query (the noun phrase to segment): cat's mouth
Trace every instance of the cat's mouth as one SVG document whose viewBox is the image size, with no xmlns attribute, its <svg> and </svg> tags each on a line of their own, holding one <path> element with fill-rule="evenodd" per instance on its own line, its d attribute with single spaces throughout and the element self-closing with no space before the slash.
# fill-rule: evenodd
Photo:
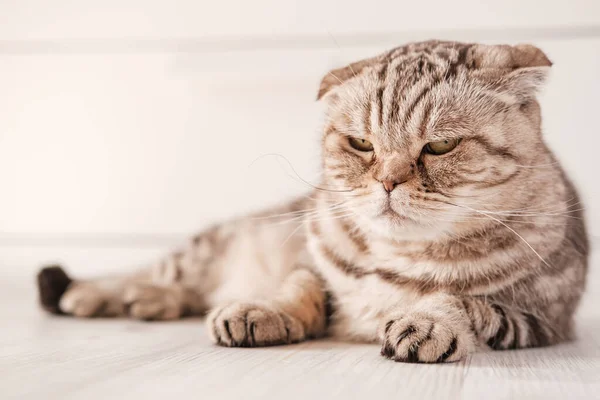
<svg viewBox="0 0 600 400">
<path fill-rule="evenodd" d="M 410 219 L 406 216 L 401 214 L 394 210 L 388 200 L 384 206 L 380 214 L 380 216 L 384 217 L 394 222 L 404 222 Z"/>
</svg>

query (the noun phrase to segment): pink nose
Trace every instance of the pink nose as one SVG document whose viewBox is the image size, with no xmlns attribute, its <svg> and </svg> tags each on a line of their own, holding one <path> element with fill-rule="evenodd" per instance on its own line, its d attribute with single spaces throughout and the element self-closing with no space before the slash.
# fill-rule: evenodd
<svg viewBox="0 0 600 400">
<path fill-rule="evenodd" d="M 393 191 L 397 184 L 398 183 L 390 180 L 383 180 L 382 183 L 384 187 L 385 191 L 389 193 Z"/>
</svg>

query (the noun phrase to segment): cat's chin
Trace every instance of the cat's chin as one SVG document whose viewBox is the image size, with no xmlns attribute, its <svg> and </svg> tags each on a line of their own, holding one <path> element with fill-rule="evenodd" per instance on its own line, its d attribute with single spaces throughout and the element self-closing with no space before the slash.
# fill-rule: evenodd
<svg viewBox="0 0 600 400">
<path fill-rule="evenodd" d="M 372 232 L 378 235 L 390 238 L 396 240 L 435 240 L 445 236 L 448 227 L 436 225 L 435 226 L 422 224 L 408 217 L 399 214 L 391 210 L 382 213 L 376 216 L 362 216 L 361 221 L 361 225 L 365 226 Z"/>
<path fill-rule="evenodd" d="M 429 240 L 434 241 L 446 236 L 445 230 L 435 227 L 421 225 L 410 221 L 407 223 L 402 224 L 388 221 L 387 223 L 380 224 L 379 232 L 383 235 L 395 240 L 409 241 L 412 240 Z"/>
<path fill-rule="evenodd" d="M 389 221 L 389 223 L 394 224 L 405 226 L 409 225 L 414 224 L 413 220 L 404 215 L 402 215 L 390 208 L 388 208 L 381 213 L 379 217 Z"/>
</svg>

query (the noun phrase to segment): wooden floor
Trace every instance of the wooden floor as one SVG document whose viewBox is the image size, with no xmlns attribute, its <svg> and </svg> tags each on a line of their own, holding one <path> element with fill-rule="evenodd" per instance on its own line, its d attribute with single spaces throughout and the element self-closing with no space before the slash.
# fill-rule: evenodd
<svg viewBox="0 0 600 400">
<path fill-rule="evenodd" d="M 0 281 L 0 399 L 161 399 L 168 396 L 172 399 L 345 399 L 378 397 L 400 399 L 600 399 L 600 283 L 594 270 L 588 292 L 578 315 L 579 337 L 577 341 L 552 348 L 521 351 L 479 353 L 460 363 L 451 365 L 420 365 L 395 363 L 381 358 L 378 345 L 349 344 L 326 340 L 290 346 L 256 349 L 228 349 L 210 345 L 201 319 L 167 323 L 146 323 L 122 320 L 80 320 L 46 315 L 37 309 L 31 279 L 12 278 Z"/>
</svg>

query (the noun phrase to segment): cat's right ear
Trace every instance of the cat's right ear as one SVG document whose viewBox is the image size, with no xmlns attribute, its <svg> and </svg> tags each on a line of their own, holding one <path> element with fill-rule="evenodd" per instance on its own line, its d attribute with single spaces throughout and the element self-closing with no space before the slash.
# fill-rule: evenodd
<svg viewBox="0 0 600 400">
<path fill-rule="evenodd" d="M 472 65 L 483 72 L 484 76 L 489 71 L 497 76 L 499 72 L 501 77 L 493 76 L 491 85 L 510 102 L 526 103 L 533 98 L 544 84 L 548 75 L 552 63 L 542 50 L 532 45 L 525 44 L 515 46 L 503 45 L 478 45 L 474 47 L 471 56 Z"/>
<path fill-rule="evenodd" d="M 377 63 L 380 57 L 375 57 L 368 59 L 359 61 L 342 68 L 335 69 L 328 72 L 323 78 L 320 84 L 317 100 L 319 100 L 333 89 L 343 84 L 347 81 L 361 75 L 365 68 L 369 67 Z"/>
</svg>

